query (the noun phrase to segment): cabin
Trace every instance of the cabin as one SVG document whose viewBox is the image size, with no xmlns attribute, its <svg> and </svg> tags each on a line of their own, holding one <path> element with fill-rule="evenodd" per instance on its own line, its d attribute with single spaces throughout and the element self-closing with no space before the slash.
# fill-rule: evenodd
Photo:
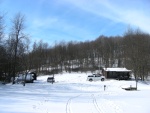
<svg viewBox="0 0 150 113">
<path fill-rule="evenodd" d="M 103 68 L 102 71 L 103 74 L 106 78 L 111 79 L 117 79 L 122 80 L 120 79 L 125 80 L 126 80 L 130 78 L 130 76 L 131 70 L 129 70 L 125 68 Z"/>
</svg>

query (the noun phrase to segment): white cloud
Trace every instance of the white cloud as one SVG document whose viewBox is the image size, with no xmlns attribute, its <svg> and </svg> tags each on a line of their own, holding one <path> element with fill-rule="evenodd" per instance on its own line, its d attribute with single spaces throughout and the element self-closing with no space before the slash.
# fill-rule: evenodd
<svg viewBox="0 0 150 113">
<path fill-rule="evenodd" d="M 96 15 L 102 17 L 109 19 L 115 22 L 119 22 L 133 26 L 138 27 L 142 30 L 147 32 L 150 33 L 150 23 L 149 18 L 150 20 L 150 15 L 147 15 L 149 11 L 149 10 L 148 6 L 146 10 L 146 8 L 143 4 L 143 6 L 140 5 L 143 3 L 138 3 L 139 1 L 131 3 L 131 1 L 126 0 L 126 2 L 120 3 L 116 0 L 117 1 L 105 0 L 86 0 L 82 0 L 78 1 L 74 0 L 64 0 L 69 3 L 70 3 L 83 10 Z M 146 4 L 146 0 L 142 1 Z M 139 7 L 144 7 L 142 8 L 137 8 Z"/>
<path fill-rule="evenodd" d="M 71 12 L 73 9 L 73 11 L 77 9 L 79 11 L 80 9 L 83 15 L 84 11 L 87 13 L 91 13 L 91 14 L 95 15 L 101 19 L 101 17 L 106 18 L 111 21 L 107 23 L 106 24 L 105 26 L 95 27 L 98 25 L 93 25 L 92 27 L 98 29 L 99 29 L 98 33 L 88 27 L 91 27 L 90 25 L 84 26 L 75 23 L 71 21 L 68 21 L 67 18 L 63 18 L 59 15 L 50 15 L 50 14 L 45 17 L 41 18 L 40 16 L 38 17 L 34 17 L 33 21 L 32 22 L 32 30 L 33 28 L 32 34 L 38 34 L 36 35 L 40 37 L 38 38 L 44 37 L 49 38 L 53 42 L 56 40 L 62 39 L 67 40 L 73 40 L 77 39 L 82 41 L 83 40 L 90 39 L 98 37 L 97 35 L 103 34 L 108 32 L 108 29 L 113 26 L 116 27 L 119 27 L 115 25 L 121 25 L 116 23 L 121 23 L 127 25 L 135 26 L 140 28 L 140 29 L 149 33 L 150 33 L 150 28 L 149 15 L 146 15 L 147 12 L 133 7 L 128 7 L 128 4 L 120 4 L 114 1 L 106 0 L 63 0 L 58 2 L 64 2 L 65 6 L 72 7 Z M 63 17 L 67 17 L 70 15 L 67 15 L 64 11 L 65 16 Z M 48 32 L 44 32 L 44 30 L 49 30 Z M 45 0 L 42 0 L 42 2 L 45 2 Z M 132 6 L 131 3 L 130 6 Z M 100 25 L 102 24 L 97 24 Z"/>
<path fill-rule="evenodd" d="M 122 20 L 122 22 L 133 25 L 140 28 L 141 29 L 146 32 L 150 33 L 150 23 L 149 19 L 150 17 L 147 16 L 139 11 L 128 11 L 123 14 L 125 15 L 120 15 L 120 17 Z"/>
<path fill-rule="evenodd" d="M 34 18 L 33 22 L 32 23 L 35 28 L 42 28 L 40 27 L 44 28 L 42 27 L 46 28 L 54 25 L 58 22 L 58 19 L 53 17 L 48 17 L 44 18 Z"/>
<path fill-rule="evenodd" d="M 42 18 L 37 18 L 33 19 L 32 23 L 31 28 L 30 28 L 32 32 L 31 34 L 35 34 L 39 36 L 39 40 L 41 37 L 45 38 L 49 38 L 53 43 L 56 40 L 63 40 L 67 41 L 71 39 L 74 40 L 81 40 L 81 41 L 85 40 L 85 38 L 91 39 L 92 37 L 93 39 L 93 35 L 90 31 L 86 30 L 82 27 L 82 29 L 80 26 L 73 24 L 75 23 L 70 23 L 66 20 L 65 19 L 61 19 L 58 17 L 46 16 L 48 17 Z M 36 40 L 38 40 L 38 37 L 34 36 L 32 37 L 36 37 Z"/>
</svg>

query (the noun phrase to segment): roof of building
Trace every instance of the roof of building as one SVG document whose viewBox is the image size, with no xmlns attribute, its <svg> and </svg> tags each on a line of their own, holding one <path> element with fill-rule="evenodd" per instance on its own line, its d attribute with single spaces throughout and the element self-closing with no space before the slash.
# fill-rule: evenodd
<svg viewBox="0 0 150 113">
<path fill-rule="evenodd" d="M 106 71 L 110 71 L 123 72 L 129 72 L 132 71 L 125 68 L 102 68 Z"/>
</svg>

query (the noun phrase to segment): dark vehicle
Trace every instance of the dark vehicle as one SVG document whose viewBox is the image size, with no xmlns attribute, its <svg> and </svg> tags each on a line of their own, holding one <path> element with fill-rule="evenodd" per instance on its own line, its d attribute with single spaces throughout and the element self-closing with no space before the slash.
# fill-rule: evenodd
<svg viewBox="0 0 150 113">
<path fill-rule="evenodd" d="M 48 77 L 47 80 L 47 82 L 54 83 L 55 82 L 55 78 L 53 77 Z"/>
</svg>

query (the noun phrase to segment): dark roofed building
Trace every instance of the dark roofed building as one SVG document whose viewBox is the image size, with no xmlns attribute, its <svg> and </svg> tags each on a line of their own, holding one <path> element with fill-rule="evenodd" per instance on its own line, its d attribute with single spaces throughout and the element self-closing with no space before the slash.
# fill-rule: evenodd
<svg viewBox="0 0 150 113">
<path fill-rule="evenodd" d="M 120 79 L 118 80 L 123 79 L 129 79 L 131 70 L 129 70 L 125 68 L 103 68 L 102 72 L 105 77 L 107 78 Z"/>
</svg>

